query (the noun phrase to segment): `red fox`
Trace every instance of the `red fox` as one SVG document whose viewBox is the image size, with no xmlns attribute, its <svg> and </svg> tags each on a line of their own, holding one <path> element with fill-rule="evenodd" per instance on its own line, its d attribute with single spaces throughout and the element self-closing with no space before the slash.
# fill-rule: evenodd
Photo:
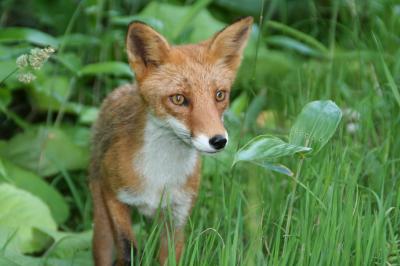
<svg viewBox="0 0 400 266">
<path fill-rule="evenodd" d="M 199 152 L 207 154 L 215 153 L 222 150 L 228 142 L 228 135 L 223 124 L 223 114 L 229 103 L 230 88 L 234 80 L 253 22 L 250 16 L 234 23 L 217 33 L 210 39 L 197 44 L 171 46 L 165 38 L 149 26 L 141 22 L 134 22 L 129 25 L 126 40 L 126 44 L 129 63 L 136 75 L 136 83 L 116 88 L 103 102 L 98 119 L 93 127 L 92 150 L 89 181 L 93 200 L 94 218 L 93 253 L 96 266 L 112 265 L 114 245 L 116 249 L 116 265 L 131 265 L 131 248 L 135 249 L 137 245 L 131 226 L 130 207 L 136 207 L 141 214 L 152 217 L 159 209 L 164 210 L 168 207 L 172 214 L 176 261 L 179 261 L 184 241 L 184 227 L 197 195 L 200 181 L 200 159 Z M 168 252 L 167 225 L 160 239 L 159 261 L 162 266 L 167 261 Z"/>
</svg>

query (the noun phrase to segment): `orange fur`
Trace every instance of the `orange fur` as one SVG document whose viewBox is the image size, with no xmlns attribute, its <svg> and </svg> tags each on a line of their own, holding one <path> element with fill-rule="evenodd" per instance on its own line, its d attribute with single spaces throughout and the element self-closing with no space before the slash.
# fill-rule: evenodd
<svg viewBox="0 0 400 266">
<path fill-rule="evenodd" d="M 192 156 L 198 146 L 194 145 L 193 139 L 201 135 L 203 139 L 226 134 L 222 121 L 223 114 L 229 103 L 229 94 L 253 20 L 249 17 L 241 20 L 227 27 L 208 40 L 198 44 L 171 46 L 164 37 L 145 24 L 136 21 L 129 26 L 126 42 L 129 62 L 136 75 L 137 84 L 123 86 L 113 91 L 104 101 L 101 107 L 99 118 L 93 128 L 93 139 L 90 169 L 90 184 L 94 206 L 94 223 L 93 254 L 96 265 L 110 265 L 112 261 L 112 249 L 116 246 L 117 265 L 130 265 L 130 245 L 137 246 L 131 227 L 129 204 L 142 208 L 151 214 L 153 210 L 152 204 L 161 197 L 166 189 L 174 198 L 172 202 L 176 221 L 175 228 L 166 227 L 165 231 L 171 230 L 175 239 L 176 259 L 179 260 L 183 247 L 184 238 L 183 234 L 186 217 L 195 201 L 200 181 L 200 161 L 196 153 Z M 161 238 L 159 261 L 164 264 L 168 255 L 166 233 Z M 171 100 L 171 95 L 184 95 L 186 102 L 185 106 L 174 104 Z M 225 99 L 216 102 L 215 94 L 220 91 L 227 93 Z M 182 168 L 182 176 L 169 176 L 171 171 Z M 151 156 L 158 156 L 160 162 L 152 162 Z M 161 139 L 150 135 L 160 132 Z M 154 169 L 153 165 L 160 164 L 160 169 Z M 182 155 L 184 160 L 179 160 Z"/>
</svg>

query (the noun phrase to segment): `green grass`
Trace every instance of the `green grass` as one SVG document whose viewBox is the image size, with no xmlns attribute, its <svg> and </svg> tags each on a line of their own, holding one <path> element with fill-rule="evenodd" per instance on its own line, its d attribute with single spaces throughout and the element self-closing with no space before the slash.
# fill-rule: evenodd
<svg viewBox="0 0 400 266">
<path fill-rule="evenodd" d="M 400 81 L 400 26 L 399 5 L 394 1 L 371 1 L 335 1 L 331 7 L 316 1 L 302 1 L 311 11 L 301 9 L 292 1 L 266 1 L 266 20 L 273 14 L 273 21 L 263 21 L 259 42 L 256 35 L 249 45 L 232 97 L 232 108 L 226 119 L 230 135 L 230 148 L 220 155 L 204 158 L 202 181 L 199 195 L 186 229 L 187 234 L 186 247 L 179 265 L 400 265 L 400 137 L 399 85 Z M 91 203 L 87 188 L 85 168 L 61 164 L 56 172 L 44 174 L 16 160 L 18 156 L 3 148 L 19 133 L 31 130 L 37 126 L 59 126 L 80 147 L 88 148 L 88 129 L 93 118 L 87 108 L 98 107 L 102 98 L 115 86 L 130 80 L 124 65 L 118 65 L 120 70 L 96 68 L 81 75 L 83 66 L 94 63 L 113 61 L 125 62 L 123 41 L 126 23 L 136 11 L 142 12 L 138 5 L 106 0 L 97 4 L 90 1 L 68 6 L 68 16 L 58 24 L 48 26 L 45 17 L 41 20 L 31 14 L 34 22 L 30 27 L 45 31 L 60 41 L 58 54 L 38 75 L 36 83 L 28 86 L 17 83 L 15 77 L 7 80 L 0 94 L 1 119 L 0 170 L 0 182 L 13 183 L 1 160 L 7 160 L 46 179 L 49 185 L 62 194 L 69 207 L 69 218 L 58 225 L 59 232 L 47 232 L 53 241 L 40 251 L 28 257 L 10 247 L 15 233 L 9 233 L 3 225 L 0 212 L 0 265 L 88 265 L 90 260 Z M 335 135 L 316 156 L 302 160 L 293 156 L 277 161 L 289 167 L 304 186 L 297 185 L 293 178 L 245 163 L 231 167 L 234 153 L 255 135 L 270 134 L 284 138 L 304 105 L 311 101 L 331 99 L 343 110 L 344 115 Z M 227 6 L 202 1 L 185 10 L 164 9 L 166 14 L 149 11 L 142 18 L 157 27 L 157 18 L 167 25 L 164 34 L 176 41 L 191 41 L 204 33 L 199 31 L 195 37 L 188 35 L 188 28 L 182 23 L 171 31 L 168 26 L 178 24 L 181 17 L 187 24 L 189 16 L 203 16 L 206 10 L 211 10 L 214 17 L 229 22 L 234 15 Z M 146 265 L 155 264 L 161 227 L 158 218 L 153 222 L 135 213 L 133 226 L 143 255 L 135 260 Z M 0 33 L 0 81 L 16 67 L 4 67 L 34 45 L 23 38 L 11 43 L 2 42 Z M 1 26 L 14 26 L 5 14 L 18 14 L 14 1 L 4 1 Z M 69 33 L 82 33 L 93 39 L 76 38 L 76 44 L 61 38 Z M 41 15 L 57 7 L 46 6 L 46 1 L 36 1 L 41 4 Z M 74 158 L 73 150 L 65 149 L 56 154 L 66 154 Z M 206 20 L 210 28 L 219 27 L 218 23 Z M 256 18 L 261 9 L 254 8 Z M 353 117 L 348 110 L 358 113 Z"/>
</svg>

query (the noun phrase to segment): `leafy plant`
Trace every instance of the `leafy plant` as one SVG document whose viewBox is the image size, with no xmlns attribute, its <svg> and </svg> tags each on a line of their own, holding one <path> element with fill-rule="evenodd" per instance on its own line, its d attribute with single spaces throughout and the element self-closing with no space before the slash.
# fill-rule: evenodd
<svg viewBox="0 0 400 266">
<path fill-rule="evenodd" d="M 45 127 L 32 128 L 23 133 L 16 136 L 0 148 L 0 155 L 21 167 L 32 171 L 41 175 L 48 176 L 59 172 L 63 170 L 71 170 L 84 169 L 88 163 L 88 150 L 84 145 L 83 147 L 76 143 L 71 138 L 72 134 L 69 135 L 59 128 Z M 74 132 L 79 131 L 79 128 L 75 128 Z"/>
<path fill-rule="evenodd" d="M 165 1 L 56 1 L 25 1 L 22 9 L 19 1 L 0 1 L 0 265 L 66 266 L 91 264 L 91 204 L 87 184 L 87 173 L 90 127 L 96 118 L 101 101 L 113 88 L 132 81 L 134 76 L 126 60 L 124 42 L 127 25 L 133 20 L 141 20 L 167 36 L 168 42 L 182 44 L 203 40 L 241 16 L 253 15 L 256 21 L 235 83 L 232 87 L 231 105 L 225 117 L 230 139 L 227 150 L 215 156 L 202 158 L 202 184 L 188 225 L 186 245 L 180 265 L 395 265 L 400 263 L 399 247 L 400 223 L 399 156 L 400 140 L 396 135 L 400 130 L 399 104 L 400 56 L 399 47 L 400 25 L 398 0 L 334 1 L 289 0 L 285 1 L 241 1 L 237 0 Z M 134 213 L 133 220 L 137 239 L 143 253 L 135 259 L 143 265 L 156 264 L 158 223 L 145 227 L 144 218 Z M 53 47 L 58 50 L 38 72 L 28 63 L 31 50 Z M 27 85 L 18 80 L 20 71 L 32 73 L 37 78 Z M 16 59 L 25 54 L 28 65 L 21 69 L 17 68 Z M 342 113 L 332 101 L 317 101 L 304 105 L 313 99 L 332 99 L 343 109 Z M 330 138 L 337 131 L 334 143 Z M 290 119 L 302 110 L 295 120 Z"/>
<path fill-rule="evenodd" d="M 40 251 L 49 244 L 49 238 L 44 234 L 40 233 L 37 229 L 50 230 L 56 230 L 56 224 L 52 217 L 49 209 L 45 203 L 35 196 L 23 190 L 8 184 L 0 184 L 0 208 L 2 211 L 0 214 L 0 245 L 3 250 L 10 248 L 22 253 L 30 253 Z"/>
<path fill-rule="evenodd" d="M 239 162 L 250 162 L 268 169 L 292 176 L 293 174 L 288 168 L 282 165 L 273 164 L 275 160 L 281 157 L 298 154 L 303 158 L 308 155 L 315 155 L 329 140 L 334 134 L 341 119 L 342 113 L 340 109 L 331 101 L 314 101 L 305 106 L 296 120 L 290 131 L 289 139 L 289 143 L 285 142 L 279 138 L 266 135 L 255 137 L 242 147 L 238 151 L 235 155 L 233 166 Z"/>
<path fill-rule="evenodd" d="M 0 157 L 0 183 L 6 182 L 11 184 L 19 188 L 27 191 L 40 198 L 43 202 L 47 204 L 55 221 L 59 224 L 65 222 L 69 215 L 69 208 L 64 198 L 55 188 L 51 186 L 44 180 L 39 176 L 29 171 L 25 170 L 6 160 Z"/>
</svg>

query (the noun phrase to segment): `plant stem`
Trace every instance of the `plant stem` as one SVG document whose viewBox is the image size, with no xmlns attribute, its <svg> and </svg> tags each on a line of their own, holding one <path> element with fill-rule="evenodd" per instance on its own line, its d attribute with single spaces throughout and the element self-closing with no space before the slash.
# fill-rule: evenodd
<svg viewBox="0 0 400 266">
<path fill-rule="evenodd" d="M 30 126 L 29 123 L 26 122 L 16 114 L 10 110 L 5 109 L 7 108 L 2 109 L 1 107 L 0 112 L 2 112 L 9 118 L 17 125 L 21 128 L 25 130 L 26 129 Z"/>
<path fill-rule="evenodd" d="M 11 76 L 18 71 L 18 67 L 16 68 L 12 71 L 4 78 L 0 81 L 0 88 L 3 86 L 5 81 Z"/>
<path fill-rule="evenodd" d="M 76 77 L 74 76 L 71 80 L 69 86 L 67 94 L 67 96 L 62 103 L 58 111 L 54 124 L 57 128 L 59 126 L 63 118 L 65 111 L 65 110 L 67 107 L 68 101 L 70 97 L 71 96 L 76 83 Z"/>
<path fill-rule="evenodd" d="M 297 184 L 298 182 L 294 182 L 292 189 L 288 210 L 288 215 L 285 228 L 285 237 L 284 242 L 283 251 L 286 249 L 289 236 L 289 234 L 291 222 L 293 212 L 295 197 L 296 190 L 297 188 Z M 301 170 L 303 165 L 304 159 L 305 158 L 301 158 L 299 164 L 298 162 L 296 174 L 294 178 L 295 180 L 296 181 L 299 179 Z"/>
<path fill-rule="evenodd" d="M 178 41 L 179 37 L 191 21 L 197 16 L 199 12 L 206 8 L 212 1 L 213 0 L 202 0 L 200 1 L 196 1 L 192 2 L 194 3 L 190 8 L 181 21 L 182 22 L 178 24 L 173 32 L 172 36 L 173 40 Z"/>
</svg>

